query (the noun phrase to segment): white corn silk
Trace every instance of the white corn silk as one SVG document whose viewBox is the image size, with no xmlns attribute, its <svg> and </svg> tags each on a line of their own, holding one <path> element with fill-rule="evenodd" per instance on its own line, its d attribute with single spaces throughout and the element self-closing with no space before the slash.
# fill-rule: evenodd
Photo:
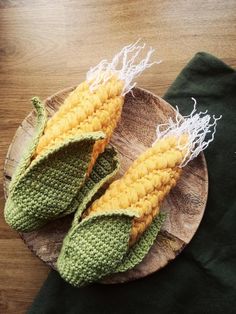
<svg viewBox="0 0 236 314">
<path fill-rule="evenodd" d="M 145 48 L 145 44 L 139 46 L 139 39 L 136 43 L 125 46 L 121 51 L 114 56 L 111 62 L 106 61 L 108 60 L 103 60 L 96 66 L 90 69 L 87 73 L 86 79 L 90 86 L 90 90 L 94 90 L 101 84 L 105 83 L 113 76 L 124 82 L 124 86 L 122 91 L 122 95 L 127 94 L 137 83 L 133 81 L 137 77 L 146 69 L 150 67 L 154 64 L 160 63 L 162 61 L 158 61 L 150 63 L 149 61 L 154 51 L 154 49 L 150 47 L 145 56 L 141 60 L 140 59 L 140 54 Z M 141 61 L 137 62 L 137 58 Z"/>
<path fill-rule="evenodd" d="M 190 161 L 198 156 L 200 152 L 206 149 L 208 146 L 214 139 L 216 131 L 217 122 L 221 117 L 216 118 L 215 116 L 210 116 L 207 112 L 209 111 L 201 112 L 197 113 L 196 106 L 196 101 L 193 97 L 192 99 L 194 102 L 194 107 L 190 115 L 184 116 L 180 115 L 178 107 L 176 107 L 176 114 L 175 119 L 169 118 L 167 123 L 158 125 L 156 130 L 157 138 L 153 145 L 159 140 L 165 138 L 174 136 L 179 140 L 177 146 L 179 150 L 186 152 L 182 163 L 178 166 L 183 167 Z M 187 135 L 187 141 L 185 145 L 181 143 L 181 135 Z"/>
</svg>

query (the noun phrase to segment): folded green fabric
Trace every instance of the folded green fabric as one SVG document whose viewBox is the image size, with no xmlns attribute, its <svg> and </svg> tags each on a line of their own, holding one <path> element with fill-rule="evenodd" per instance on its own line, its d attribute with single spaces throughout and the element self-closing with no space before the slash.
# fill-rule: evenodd
<svg viewBox="0 0 236 314">
<path fill-rule="evenodd" d="M 158 272 L 144 279 L 124 284 L 110 285 L 93 284 L 83 288 L 74 288 L 63 280 L 57 272 L 52 271 L 41 289 L 28 313 L 35 314 L 55 313 L 60 314 L 68 313 L 72 314 L 77 313 L 104 314 L 155 313 L 168 314 L 172 313 L 211 314 L 234 313 L 236 306 L 236 274 L 235 270 L 236 260 L 235 248 L 236 238 L 235 182 L 236 172 L 235 146 L 236 128 L 235 118 L 236 114 L 236 72 L 221 61 L 213 56 L 206 53 L 198 53 L 183 70 L 168 91 L 164 98 L 172 104 L 179 106 L 181 114 L 188 114 L 192 109 L 191 97 L 196 97 L 198 104 L 198 108 L 203 111 L 208 109 L 210 113 L 223 116 L 218 126 L 214 142 L 205 153 L 208 165 L 209 179 L 209 193 L 207 205 L 203 220 L 196 234 L 191 242 L 186 248 L 175 260 Z"/>
<path fill-rule="evenodd" d="M 12 179 L 9 189 L 9 195 L 4 212 L 6 221 L 10 226 L 16 230 L 26 232 L 34 230 L 44 225 L 47 221 L 67 215 L 75 211 L 83 200 L 84 193 L 90 190 L 89 196 L 90 200 L 98 190 L 118 169 L 118 161 L 114 149 L 107 149 L 97 160 L 89 179 L 86 179 L 86 174 L 91 158 L 94 142 L 105 137 L 102 132 L 88 133 L 68 138 L 62 143 L 32 161 L 32 157 L 45 126 L 46 120 L 46 112 L 43 105 L 38 99 L 34 98 L 33 103 L 37 111 L 38 117 L 35 133 L 31 143 L 21 160 Z M 91 190 L 91 181 L 94 187 Z M 79 190 L 83 187 L 83 191 Z"/>
</svg>

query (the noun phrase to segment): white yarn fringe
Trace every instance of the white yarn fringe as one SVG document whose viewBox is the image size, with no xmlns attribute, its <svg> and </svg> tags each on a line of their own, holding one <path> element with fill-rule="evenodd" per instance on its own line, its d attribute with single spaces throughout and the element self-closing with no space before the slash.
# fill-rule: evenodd
<svg viewBox="0 0 236 314">
<path fill-rule="evenodd" d="M 167 123 L 158 125 L 156 130 L 157 138 L 153 145 L 160 139 L 172 136 L 176 136 L 179 140 L 178 145 L 178 149 L 186 152 L 186 153 L 180 167 L 184 167 L 186 165 L 192 160 L 198 156 L 200 152 L 207 148 L 208 146 L 214 139 L 216 131 L 217 122 L 222 116 L 216 118 L 213 114 L 213 118 L 207 113 L 208 111 L 196 113 L 196 106 L 197 102 L 194 98 L 190 98 L 194 101 L 194 106 L 193 111 L 189 114 L 191 115 L 183 116 L 180 115 L 178 107 L 176 107 L 177 113 L 174 122 L 171 117 Z M 181 135 L 187 134 L 188 142 L 184 145 L 180 143 Z M 209 134 L 208 140 L 205 138 Z M 212 118 L 214 120 L 211 122 Z"/>
<path fill-rule="evenodd" d="M 100 84 L 107 82 L 111 77 L 115 75 L 116 77 L 124 82 L 124 87 L 122 93 L 123 96 L 130 91 L 136 84 L 133 80 L 137 77 L 146 69 L 150 67 L 154 64 L 158 64 L 162 61 L 157 61 L 149 63 L 151 56 L 155 50 L 150 47 L 145 57 L 141 61 L 137 62 L 137 57 L 140 56 L 140 52 L 145 48 L 145 43 L 142 45 L 138 45 L 139 39 L 136 43 L 125 46 L 120 52 L 116 54 L 110 63 L 106 60 L 102 60 L 98 65 L 90 69 L 87 73 L 86 80 L 91 83 L 90 86 L 90 90 L 95 90 L 98 86 Z"/>
</svg>

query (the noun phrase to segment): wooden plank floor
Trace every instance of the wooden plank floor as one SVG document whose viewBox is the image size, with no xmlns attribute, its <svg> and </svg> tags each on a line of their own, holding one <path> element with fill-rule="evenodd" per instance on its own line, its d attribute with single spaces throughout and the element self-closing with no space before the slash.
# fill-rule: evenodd
<svg viewBox="0 0 236 314">
<path fill-rule="evenodd" d="M 0 177 L 1 183 L 3 176 L 3 165 L 8 146 L 19 124 L 31 109 L 29 100 L 32 96 L 37 95 L 43 98 L 63 88 L 76 84 L 85 78 L 86 70 L 104 57 L 109 58 L 125 44 L 135 41 L 141 37 L 146 42 L 156 48 L 156 56 L 163 60 L 163 63 L 148 70 L 138 79 L 139 86 L 146 88 L 159 95 L 163 95 L 179 72 L 195 53 L 199 51 L 207 51 L 221 58 L 231 66 L 236 67 L 236 0 L 221 1 L 217 0 L 185 0 L 171 1 L 143 0 L 138 1 L 108 0 L 101 1 L 91 0 L 48 1 L 44 0 L 0 0 L 0 159 Z M 28 250 L 18 235 L 5 224 L 3 216 L 4 198 L 1 186 L 0 197 L 0 313 L 24 313 L 31 303 L 38 290 L 47 276 L 49 269 Z"/>
</svg>

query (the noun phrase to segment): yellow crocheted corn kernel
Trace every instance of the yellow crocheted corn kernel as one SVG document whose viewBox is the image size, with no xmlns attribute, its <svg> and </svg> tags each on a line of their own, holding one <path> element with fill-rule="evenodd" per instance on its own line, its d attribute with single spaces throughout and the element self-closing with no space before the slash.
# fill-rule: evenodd
<svg viewBox="0 0 236 314">
<path fill-rule="evenodd" d="M 89 90 L 89 86 L 87 82 L 85 81 L 80 84 L 79 84 L 75 90 L 71 92 L 65 100 L 63 104 L 60 106 L 60 110 L 57 111 L 52 118 L 48 120 L 45 130 L 48 130 L 51 126 L 55 124 L 72 108 L 77 104 L 78 104 L 86 91 L 86 94 Z"/>
<path fill-rule="evenodd" d="M 92 155 L 92 160 L 88 172 L 90 172 L 98 156 L 105 148 L 116 126 L 121 114 L 124 98 L 121 94 L 123 86 L 123 83 L 114 77 L 113 77 L 105 84 L 101 85 L 93 92 L 90 91 L 88 83 L 82 83 L 70 94 L 58 111 L 48 122 L 43 135 L 40 139 L 37 147 L 35 157 L 40 155 L 69 136 L 89 132 L 104 131 L 106 138 L 95 143 Z"/>
<path fill-rule="evenodd" d="M 107 104 L 107 115 L 104 115 L 104 113 L 102 110 L 97 113 L 97 119 L 100 124 L 100 130 L 104 132 L 106 136 L 106 138 L 102 140 L 98 141 L 94 144 L 92 156 L 90 164 L 88 168 L 88 173 L 90 173 L 97 158 L 99 154 L 103 152 L 106 146 L 109 142 L 115 128 L 120 118 L 124 101 L 124 98 L 121 96 L 116 96 L 116 98 L 112 99 L 111 98 Z M 93 131 L 99 131 L 99 129 L 93 129 Z M 91 124 L 94 125 L 94 122 L 91 121 Z"/>
<path fill-rule="evenodd" d="M 92 211 L 100 212 L 110 210 L 133 208 L 139 213 L 139 217 L 133 218 L 129 244 L 133 245 L 148 227 L 159 212 L 160 205 L 164 198 L 175 184 L 179 177 L 182 169 L 178 167 L 184 159 L 184 152 L 181 152 L 178 148 L 178 142 L 176 138 L 174 137 L 161 140 L 141 155 L 131 166 L 122 178 L 112 183 L 101 198 L 95 201 L 86 212 L 85 215 L 89 215 Z M 186 141 L 186 136 L 185 139 L 182 141 Z"/>
</svg>

